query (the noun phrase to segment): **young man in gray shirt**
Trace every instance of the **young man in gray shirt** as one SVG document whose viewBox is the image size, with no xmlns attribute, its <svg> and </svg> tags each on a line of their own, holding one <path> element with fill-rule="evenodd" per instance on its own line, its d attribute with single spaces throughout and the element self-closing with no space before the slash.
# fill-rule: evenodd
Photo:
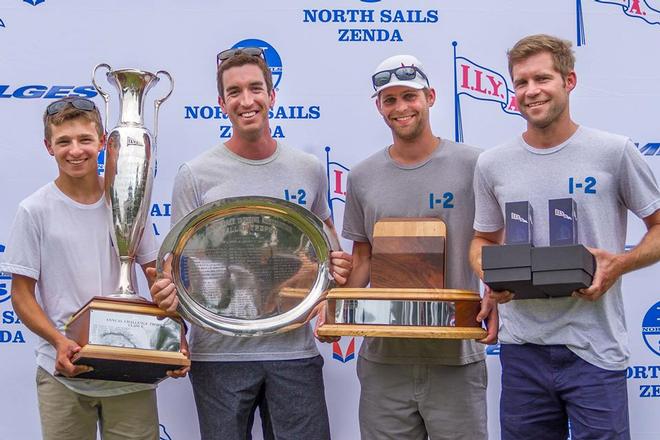
<svg viewBox="0 0 660 440">
<path fill-rule="evenodd" d="M 384 217 L 434 217 L 443 219 L 447 226 L 447 266 L 445 287 L 478 291 L 479 283 L 468 265 L 468 251 L 473 232 L 474 201 L 472 189 L 473 170 L 481 150 L 436 137 L 431 130 L 429 111 L 435 101 L 436 95 L 419 60 L 409 55 L 399 55 L 384 60 L 377 68 L 373 78 L 377 108 L 392 133 L 393 143 L 352 168 L 348 178 L 348 189 L 342 235 L 353 242 L 354 268 L 347 285 L 351 287 L 363 287 L 369 284 L 374 223 Z M 361 387 L 359 410 L 360 430 L 363 439 L 425 439 L 479 440 L 487 438 L 486 407 L 486 370 L 483 347 L 473 341 L 382 338 L 365 338 L 361 347 L 357 366 Z M 484 303 L 479 319 L 488 318 L 493 325 L 485 342 L 494 342 L 496 338 L 496 309 L 489 303 Z"/>
<path fill-rule="evenodd" d="M 505 202 L 529 201 L 535 213 L 533 227 L 534 246 L 548 245 L 548 199 L 569 198 L 576 200 L 579 220 L 579 242 L 589 247 L 596 259 L 597 267 L 591 287 L 573 293 L 572 297 L 513 301 L 511 292 L 494 292 L 490 295 L 500 303 L 502 383 L 500 415 L 503 440 L 524 439 L 566 439 L 569 418 L 574 438 L 630 439 L 625 370 L 629 356 L 620 278 L 623 274 L 656 262 L 660 257 L 660 194 L 652 172 L 630 139 L 579 125 L 572 121 L 569 109 L 569 96 L 577 82 L 571 43 L 544 34 L 522 38 L 509 52 L 509 68 L 520 110 L 527 122 L 527 129 L 522 135 L 481 155 L 475 173 L 476 212 L 474 226 L 476 233 L 471 248 L 471 261 L 474 271 L 481 277 L 481 246 L 502 243 Z M 624 253 L 628 209 L 643 220 L 649 230 L 639 244 L 629 252 Z"/>
<path fill-rule="evenodd" d="M 330 435 L 322 372 L 323 360 L 316 347 L 310 327 L 306 325 L 290 332 L 268 336 L 247 338 L 224 336 L 193 325 L 190 338 L 191 377 L 200 425 L 202 439 L 243 439 L 250 430 L 250 415 L 261 391 L 265 396 L 274 436 L 279 439 L 329 439 Z M 172 201 L 172 224 L 201 205 L 227 197 L 257 195 L 283 198 L 287 189 L 296 191 L 299 204 L 314 213 L 332 228 L 327 199 L 327 181 L 320 162 L 312 155 L 298 151 L 274 140 L 270 133 L 268 115 L 275 101 L 272 77 L 261 50 L 257 48 L 230 49 L 219 54 L 217 77 L 220 105 L 232 123 L 232 137 L 226 143 L 217 145 L 181 166 L 175 180 Z M 174 283 L 165 278 L 154 283 L 151 294 L 162 309 L 175 310 L 178 304 Z M 350 272 L 350 256 L 343 252 L 331 252 L 331 269 L 336 281 L 342 285 Z"/>
</svg>

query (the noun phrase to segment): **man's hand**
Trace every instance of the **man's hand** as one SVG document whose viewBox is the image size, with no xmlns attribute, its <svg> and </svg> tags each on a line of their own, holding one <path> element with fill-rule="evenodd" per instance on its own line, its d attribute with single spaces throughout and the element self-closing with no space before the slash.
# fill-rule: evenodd
<svg viewBox="0 0 660 440">
<path fill-rule="evenodd" d="M 594 255 L 596 262 L 596 269 L 591 286 L 585 289 L 581 289 L 573 293 L 573 296 L 579 298 L 590 301 L 596 301 L 606 292 L 607 292 L 623 273 L 618 255 L 606 251 L 601 249 L 591 248 L 587 249 Z"/>
<path fill-rule="evenodd" d="M 81 350 L 81 347 L 74 341 L 63 336 L 61 337 L 55 346 L 56 352 L 56 361 L 55 368 L 57 372 L 67 377 L 74 377 L 77 375 L 94 370 L 92 367 L 84 365 L 74 365 L 71 361 L 72 357 Z"/>
<path fill-rule="evenodd" d="M 344 285 L 347 281 L 351 273 L 353 266 L 353 259 L 351 255 L 343 251 L 332 251 L 330 255 L 330 269 L 333 276 L 338 285 Z"/>
<path fill-rule="evenodd" d="M 172 281 L 172 278 L 170 272 L 163 272 L 162 277 L 153 283 L 150 289 L 151 296 L 153 300 L 160 308 L 169 312 L 176 312 L 178 305 L 178 299 L 176 295 L 176 287 Z M 156 269 L 152 268 L 147 268 L 146 271 L 149 276 L 155 276 Z"/>
<path fill-rule="evenodd" d="M 186 367 L 183 367 L 176 370 L 170 370 L 166 372 L 167 376 L 174 378 L 180 378 L 185 377 L 190 370 L 190 366 Z M 188 359 L 190 358 L 189 354 L 187 341 L 184 336 L 182 340 L 180 352 L 184 354 Z"/>
<path fill-rule="evenodd" d="M 491 299 L 495 301 L 498 304 L 503 304 L 508 302 L 514 299 L 515 295 L 514 293 L 506 290 L 504 291 L 493 291 L 489 288 L 487 287 L 490 293 L 489 295 Z"/>
<path fill-rule="evenodd" d="M 331 337 L 319 336 L 318 331 L 319 327 L 325 323 L 327 312 L 327 301 L 323 301 L 317 305 L 312 313 L 311 317 L 316 316 L 317 318 L 316 323 L 314 329 L 314 336 L 321 342 L 326 343 L 330 343 L 335 342 L 340 340 L 340 337 Z"/>
<path fill-rule="evenodd" d="M 481 302 L 481 309 L 476 318 L 477 322 L 481 323 L 486 319 L 487 336 L 479 341 L 481 343 L 491 345 L 497 343 L 499 322 L 497 306 L 497 301 L 493 298 L 491 289 L 487 286 L 485 286 L 484 295 Z"/>
</svg>

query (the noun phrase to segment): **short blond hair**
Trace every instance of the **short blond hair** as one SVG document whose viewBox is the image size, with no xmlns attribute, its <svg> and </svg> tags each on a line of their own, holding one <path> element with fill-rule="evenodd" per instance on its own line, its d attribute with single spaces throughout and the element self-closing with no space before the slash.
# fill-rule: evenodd
<svg viewBox="0 0 660 440">
<path fill-rule="evenodd" d="M 513 79 L 513 66 L 518 63 L 534 55 L 545 52 L 549 53 L 552 57 L 554 67 L 565 79 L 570 72 L 574 70 L 575 58 L 573 50 L 571 48 L 572 44 L 570 41 L 544 34 L 538 34 L 525 37 L 520 40 L 507 52 L 509 73 Z"/>
</svg>

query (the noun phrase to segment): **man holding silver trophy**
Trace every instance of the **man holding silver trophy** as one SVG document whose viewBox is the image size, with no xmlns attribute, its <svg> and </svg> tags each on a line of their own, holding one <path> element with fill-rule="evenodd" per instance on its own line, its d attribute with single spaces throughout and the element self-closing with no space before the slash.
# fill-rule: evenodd
<svg viewBox="0 0 660 440">
<path fill-rule="evenodd" d="M 323 358 L 319 355 L 309 324 L 286 332 L 254 337 L 240 337 L 217 333 L 195 324 L 191 328 L 190 347 L 192 364 L 191 377 L 200 425 L 202 439 L 243 439 L 250 432 L 250 416 L 261 393 L 268 402 L 268 411 L 275 437 L 283 439 L 328 439 L 330 435 L 322 372 Z M 281 199 L 290 187 L 300 194 L 297 209 L 310 211 L 321 219 L 334 232 L 327 202 L 327 183 L 325 173 L 317 158 L 289 147 L 272 138 L 269 125 L 269 113 L 275 101 L 272 77 L 262 49 L 249 47 L 223 51 L 217 55 L 217 81 L 220 106 L 232 122 L 232 138 L 225 143 L 215 146 L 181 166 L 175 180 L 172 201 L 172 225 L 185 219 L 188 214 L 206 204 L 240 196 L 264 196 Z M 175 311 L 180 303 L 177 294 L 183 284 L 193 285 L 203 269 L 201 258 L 185 257 L 188 266 L 182 282 L 166 270 L 151 289 L 153 299 L 163 309 Z M 246 265 L 229 267 L 215 262 L 215 273 L 224 273 L 217 287 L 231 289 L 230 283 L 247 283 L 257 277 L 244 269 Z M 351 270 L 351 256 L 343 252 L 335 251 L 330 254 L 330 272 L 338 284 L 344 284 Z M 247 299 L 241 303 L 233 302 L 222 305 L 224 312 L 241 308 L 245 313 L 233 315 L 239 318 L 255 315 L 257 306 Z M 248 235 L 265 224 L 251 225 L 240 222 L 224 227 L 220 238 L 232 233 Z M 211 290 L 204 285 L 218 280 L 210 276 L 198 288 Z M 205 252 L 204 258 L 219 248 L 211 246 Z M 243 300 L 240 293 L 231 297 L 231 301 Z M 294 255 L 274 257 L 269 258 L 292 259 Z M 203 238 L 204 242 L 212 242 L 215 236 Z"/>
<path fill-rule="evenodd" d="M 16 215 L 0 271 L 12 273 L 12 304 L 21 321 L 40 338 L 37 348 L 37 389 L 43 438 L 49 440 L 96 438 L 98 424 L 102 439 L 158 439 L 159 429 L 155 385 L 117 381 L 78 379 L 73 377 L 90 373 L 91 367 L 71 363 L 82 347 L 63 333 L 70 316 L 94 296 L 116 289 L 120 271 L 120 265 L 111 241 L 108 208 L 105 203 L 103 181 L 97 174 L 97 158 L 104 145 L 104 130 L 98 110 L 93 101 L 79 97 L 71 97 L 55 101 L 48 106 L 43 117 L 46 149 L 58 165 L 58 177 L 22 201 Z M 143 269 L 153 266 L 158 250 L 153 234 L 146 234 L 136 247 L 136 259 Z"/>
</svg>

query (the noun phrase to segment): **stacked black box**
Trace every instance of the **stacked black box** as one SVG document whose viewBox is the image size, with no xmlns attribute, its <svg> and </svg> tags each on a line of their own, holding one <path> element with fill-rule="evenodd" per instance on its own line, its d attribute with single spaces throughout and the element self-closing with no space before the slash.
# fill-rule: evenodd
<svg viewBox="0 0 660 440">
<path fill-rule="evenodd" d="M 590 287 L 596 267 L 593 255 L 582 245 L 535 247 L 531 253 L 532 267 L 532 281 L 533 285 L 552 297 L 561 296 L 569 296 L 573 291 Z"/>
<path fill-rule="evenodd" d="M 506 234 L 505 245 L 497 246 L 485 246 L 482 250 L 482 267 L 484 274 L 484 282 L 495 291 L 507 290 L 515 293 L 514 299 L 531 299 L 570 296 L 574 290 L 590 287 L 596 267 L 594 256 L 582 245 L 578 244 L 577 207 L 573 198 L 549 200 L 549 210 L 550 246 L 536 248 L 532 244 L 532 208 L 528 202 L 513 202 L 505 204 L 506 224 Z"/>
<path fill-rule="evenodd" d="M 549 238 L 550 246 L 535 248 L 532 252 L 532 262 L 533 284 L 542 290 L 549 296 L 569 296 L 573 291 L 589 287 L 592 281 L 595 270 L 595 261 L 593 255 L 582 245 L 578 243 L 578 223 L 576 202 L 571 198 L 549 200 L 548 204 L 549 216 Z"/>
</svg>

